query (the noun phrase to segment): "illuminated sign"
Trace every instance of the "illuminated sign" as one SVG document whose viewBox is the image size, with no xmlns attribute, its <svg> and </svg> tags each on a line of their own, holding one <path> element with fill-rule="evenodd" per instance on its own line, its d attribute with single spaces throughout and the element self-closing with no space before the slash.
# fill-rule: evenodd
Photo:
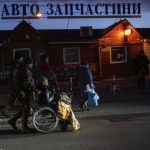
<svg viewBox="0 0 150 150">
<path fill-rule="evenodd" d="M 1 19 L 13 19 L 28 18 L 33 19 L 40 18 L 36 15 L 40 13 L 43 15 L 39 17 L 50 18 L 70 18 L 68 17 L 75 18 L 105 18 L 122 17 L 126 18 L 133 17 L 141 17 L 141 3 L 100 3 L 94 4 L 86 3 L 74 3 L 76 4 L 71 3 L 67 3 L 59 4 L 60 3 L 55 4 L 51 3 L 42 4 L 32 3 L 24 3 L 20 4 L 16 3 L 10 4 L 6 3 L 2 5 L 1 15 Z"/>
</svg>

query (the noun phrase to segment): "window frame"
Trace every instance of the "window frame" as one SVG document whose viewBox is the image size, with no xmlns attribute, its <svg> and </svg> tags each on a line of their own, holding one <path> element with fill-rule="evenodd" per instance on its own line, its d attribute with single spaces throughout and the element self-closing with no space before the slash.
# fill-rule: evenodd
<svg viewBox="0 0 150 150">
<path fill-rule="evenodd" d="M 113 64 L 126 63 L 127 63 L 127 46 L 123 45 L 118 45 L 116 46 L 111 46 L 110 49 L 110 63 Z M 117 48 L 118 47 L 124 47 L 125 49 L 125 60 L 117 61 L 113 61 L 112 58 L 112 48 Z"/>
<path fill-rule="evenodd" d="M 29 57 L 31 57 L 31 49 L 29 48 L 14 48 L 13 51 L 13 59 L 15 59 L 15 52 L 18 51 L 22 51 L 27 50 L 29 53 Z"/>
<path fill-rule="evenodd" d="M 80 62 L 80 47 L 67 47 L 63 48 L 63 62 L 65 65 L 68 64 L 79 64 Z M 78 53 L 78 62 L 66 62 L 66 56 L 65 58 L 66 54 L 65 56 L 65 51 L 69 49 L 77 49 Z"/>
</svg>

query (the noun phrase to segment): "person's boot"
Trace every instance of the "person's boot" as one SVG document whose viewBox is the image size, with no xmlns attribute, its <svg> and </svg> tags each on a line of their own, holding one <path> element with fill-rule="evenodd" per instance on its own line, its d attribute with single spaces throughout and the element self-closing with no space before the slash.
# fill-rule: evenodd
<svg viewBox="0 0 150 150">
<path fill-rule="evenodd" d="M 32 128 L 30 128 L 27 126 L 24 127 L 23 126 L 21 131 L 24 133 L 30 133 L 32 130 Z"/>
<path fill-rule="evenodd" d="M 86 111 L 90 111 L 89 107 L 88 106 L 88 101 L 85 101 L 84 106 L 84 107 Z"/>
<path fill-rule="evenodd" d="M 16 121 L 13 120 L 13 119 L 9 119 L 11 120 L 8 120 L 8 122 L 12 127 L 14 129 L 17 131 L 18 131 L 18 129 L 16 125 Z"/>
<path fill-rule="evenodd" d="M 84 104 L 80 104 L 79 107 L 80 107 L 82 111 L 86 111 L 85 105 Z"/>
</svg>

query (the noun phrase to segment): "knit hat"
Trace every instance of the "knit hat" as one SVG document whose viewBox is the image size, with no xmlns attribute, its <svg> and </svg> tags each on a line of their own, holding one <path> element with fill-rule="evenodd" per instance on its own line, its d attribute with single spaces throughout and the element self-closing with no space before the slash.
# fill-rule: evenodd
<svg viewBox="0 0 150 150">
<path fill-rule="evenodd" d="M 80 63 L 80 65 L 82 65 L 87 66 L 88 64 L 88 62 L 84 60 L 83 59 Z"/>
</svg>

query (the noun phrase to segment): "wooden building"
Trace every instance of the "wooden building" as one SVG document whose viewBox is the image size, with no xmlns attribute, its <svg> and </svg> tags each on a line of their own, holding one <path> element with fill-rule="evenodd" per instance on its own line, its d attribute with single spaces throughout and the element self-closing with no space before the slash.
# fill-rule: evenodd
<svg viewBox="0 0 150 150">
<path fill-rule="evenodd" d="M 4 75 L 4 76 L 9 75 L 9 72 L 12 61 L 18 55 L 29 56 L 33 58 L 35 66 L 38 66 L 39 61 L 42 54 L 48 54 L 50 58 L 50 65 L 52 69 L 56 72 L 58 78 L 62 79 L 67 78 L 73 75 L 76 71 L 79 66 L 81 60 L 83 59 L 89 61 L 89 66 L 95 78 L 110 78 L 114 75 L 121 77 L 130 75 L 131 71 L 131 64 L 134 57 L 144 48 L 147 54 L 150 54 L 149 43 L 150 36 L 146 31 L 147 29 L 135 29 L 126 19 L 118 22 L 112 25 L 105 29 L 92 29 L 92 27 L 81 27 L 80 29 L 56 30 L 37 30 L 24 20 L 14 29 L 11 31 L 0 31 L 0 62 L 1 76 Z"/>
</svg>

